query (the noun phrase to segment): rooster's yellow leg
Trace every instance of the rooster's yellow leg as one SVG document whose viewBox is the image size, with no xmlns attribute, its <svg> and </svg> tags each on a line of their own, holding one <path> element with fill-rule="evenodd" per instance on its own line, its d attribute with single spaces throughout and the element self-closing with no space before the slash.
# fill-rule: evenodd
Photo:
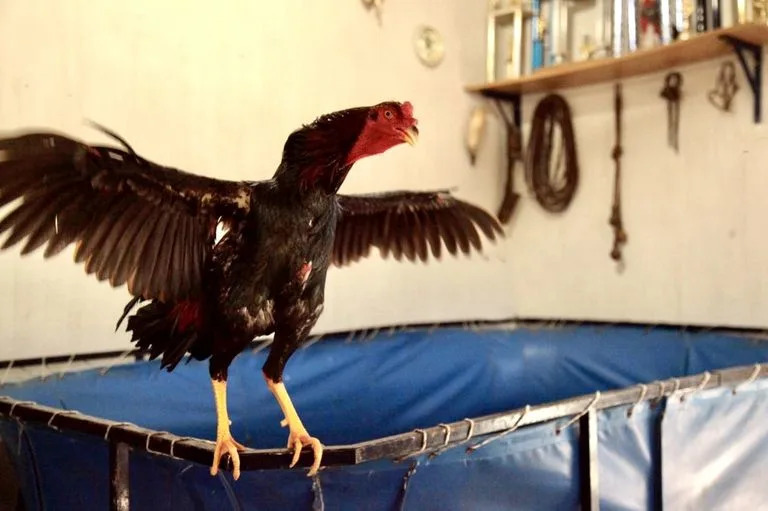
<svg viewBox="0 0 768 511">
<path fill-rule="evenodd" d="M 277 401 L 284 415 L 285 419 L 281 422 L 281 426 L 289 428 L 288 448 L 294 448 L 294 455 L 290 467 L 292 467 L 297 463 L 301 451 L 304 446 L 311 446 L 314 454 L 314 461 L 307 476 L 313 476 L 317 473 L 322 459 L 323 447 L 318 439 L 310 436 L 299 417 L 284 385 L 282 381 L 276 382 L 265 375 L 265 379 L 268 387 Z"/>
<path fill-rule="evenodd" d="M 231 458 L 233 469 L 233 476 L 236 481 L 240 475 L 240 461 L 238 451 L 246 448 L 232 438 L 230 431 L 230 423 L 227 410 L 226 393 L 226 380 L 211 379 L 212 383 L 215 401 L 217 420 L 217 435 L 212 467 L 210 471 L 211 475 L 217 474 L 221 457 L 227 452 Z"/>
</svg>

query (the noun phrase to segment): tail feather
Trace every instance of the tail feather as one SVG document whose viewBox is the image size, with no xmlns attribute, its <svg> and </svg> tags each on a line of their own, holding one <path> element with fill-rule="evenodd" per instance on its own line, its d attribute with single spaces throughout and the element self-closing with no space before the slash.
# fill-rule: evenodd
<svg viewBox="0 0 768 511">
<path fill-rule="evenodd" d="M 123 312 L 118 320 L 116 324 L 115 331 L 117 331 L 122 323 L 125 319 L 129 313 L 136 305 L 138 303 L 142 300 L 142 296 L 136 296 L 126 305 Z"/>
<path fill-rule="evenodd" d="M 210 356 L 210 350 L 198 342 L 201 338 L 200 334 L 204 326 L 201 308 L 199 302 L 188 301 L 171 304 L 153 300 L 128 317 L 127 330 L 132 332 L 132 340 L 140 350 L 148 354 L 152 360 L 162 355 L 161 368 L 166 368 L 170 373 L 188 352 L 195 358 L 201 360 Z M 119 321 L 118 326 L 138 302 L 141 298 L 134 298 L 126 307 Z"/>
</svg>

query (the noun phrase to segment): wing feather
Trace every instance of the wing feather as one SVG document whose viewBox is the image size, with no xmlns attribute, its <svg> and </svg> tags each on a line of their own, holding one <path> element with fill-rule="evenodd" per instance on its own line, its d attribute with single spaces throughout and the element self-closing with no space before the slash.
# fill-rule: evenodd
<svg viewBox="0 0 768 511">
<path fill-rule="evenodd" d="M 414 261 L 416 252 L 415 245 L 413 242 L 413 234 L 415 229 L 412 212 L 406 208 L 406 210 L 401 216 L 399 214 L 401 223 L 400 228 L 396 234 L 401 241 L 401 243 L 403 250 L 403 254 L 409 261 Z"/>
<path fill-rule="evenodd" d="M 378 247 L 383 258 L 387 258 L 391 247 L 391 236 L 390 232 L 392 228 L 391 225 L 394 221 L 393 218 L 394 216 L 393 211 L 387 210 L 380 216 L 383 216 L 383 221 L 381 221 L 381 234 Z M 351 235 L 350 231 L 349 235 Z"/>
<path fill-rule="evenodd" d="M 89 275 L 98 271 L 100 256 L 106 252 L 109 236 L 125 213 L 125 209 L 131 204 L 125 197 L 121 197 L 113 207 L 102 206 L 104 213 L 94 218 L 91 224 L 93 228 L 92 233 L 81 246 L 82 249 L 79 254 L 85 262 L 85 270 Z"/>
<path fill-rule="evenodd" d="M 25 161 L 3 161 L 0 170 L 0 180 L 3 184 L 0 194 L 0 208 L 32 190 L 37 190 L 40 186 L 39 181 L 45 179 L 45 184 L 54 183 L 56 179 L 66 175 L 64 171 L 51 164 L 50 157 L 35 162 Z"/>
<path fill-rule="evenodd" d="M 91 198 L 90 205 L 91 213 L 89 218 L 84 218 L 82 223 L 86 226 L 81 232 L 81 238 L 76 248 L 74 257 L 76 262 L 80 263 L 88 260 L 89 256 L 98 245 L 102 236 L 106 235 L 104 228 L 105 224 L 111 221 L 112 215 L 110 210 L 104 202 L 101 197 Z"/>
<path fill-rule="evenodd" d="M 230 223 L 241 221 L 249 215 L 252 184 L 213 179 L 154 164 L 129 150 L 103 146 L 91 146 L 62 135 L 36 132 L 10 137 L 0 137 L 0 207 L 9 206 L 10 210 L 0 221 L 0 234 L 9 233 L 1 248 L 9 248 L 27 238 L 21 252 L 27 254 L 47 244 L 44 253 L 45 258 L 55 255 L 72 243 L 76 244 L 75 261 L 84 263 L 85 271 L 116 286 L 128 283 L 129 291 L 136 296 L 164 301 L 175 301 L 202 293 L 203 266 L 209 260 L 212 249 L 210 226 L 221 218 Z"/>
<path fill-rule="evenodd" d="M 63 208 L 72 200 L 76 197 L 76 190 L 68 190 L 51 200 L 40 215 L 37 224 L 30 228 L 30 234 L 27 242 L 21 252 L 22 256 L 34 251 L 55 235 L 59 229 L 59 224 L 57 212 Z"/>
<path fill-rule="evenodd" d="M 140 203 L 140 210 L 131 221 L 125 232 L 119 241 L 116 249 L 117 255 L 110 278 L 110 282 L 113 286 L 117 286 L 125 284 L 130 276 L 134 267 L 133 262 L 135 258 L 135 252 L 141 233 L 147 226 L 147 219 L 152 215 L 152 208 Z"/>
<path fill-rule="evenodd" d="M 418 257 L 422 262 L 426 262 L 428 258 L 427 238 L 426 234 L 423 230 L 421 214 L 419 211 L 414 211 L 413 214 L 414 228 L 412 234 L 412 238 Z"/>
<path fill-rule="evenodd" d="M 187 217 L 179 217 L 176 231 L 176 240 L 171 246 L 172 253 L 169 261 L 170 293 L 177 296 L 183 294 L 183 274 L 185 270 L 184 261 L 184 252 L 183 248 L 186 242 L 186 232 L 188 221 Z"/>
<path fill-rule="evenodd" d="M 158 220 L 154 233 L 146 242 L 142 259 L 147 261 L 144 265 L 144 271 L 142 275 L 142 279 L 138 282 L 140 293 L 144 296 L 148 295 L 153 296 L 157 296 L 162 299 L 153 284 L 158 279 L 164 278 L 165 269 L 160 266 L 160 256 L 162 252 L 169 224 L 171 221 L 170 214 L 164 211 Z"/>
<path fill-rule="evenodd" d="M 59 253 L 70 244 L 79 240 L 93 215 L 95 211 L 91 196 L 82 194 L 82 190 L 77 190 L 75 198 L 72 199 L 71 203 L 64 207 L 59 215 L 59 231 L 52 236 L 44 253 L 44 257 L 48 258 Z"/>
<path fill-rule="evenodd" d="M 360 235 L 354 237 L 350 237 L 350 246 L 349 244 L 350 258 L 356 261 L 360 256 L 361 251 L 362 253 L 362 241 Z M 354 232 L 362 235 L 363 222 L 359 219 L 355 219 L 355 225 L 350 228 L 350 232 Z"/>
<path fill-rule="evenodd" d="M 450 216 L 457 231 L 459 244 L 461 249 L 464 254 L 468 254 L 470 251 L 470 244 L 474 245 L 472 240 L 473 236 L 477 238 L 477 242 L 480 243 L 479 238 L 472 223 L 464 216 L 453 209 L 446 210 L 446 214 Z"/>
<path fill-rule="evenodd" d="M 405 251 L 402 237 L 399 234 L 404 227 L 404 219 L 402 215 L 398 214 L 392 214 L 390 217 L 389 231 L 387 235 L 387 245 L 391 248 L 392 254 L 395 260 L 400 261 L 403 253 Z"/>
<path fill-rule="evenodd" d="M 142 210 L 142 204 L 134 202 L 128 202 L 125 210 L 117 219 L 114 225 L 108 234 L 105 240 L 103 249 L 95 254 L 93 263 L 95 272 L 98 280 L 102 281 L 110 278 L 110 273 L 116 268 L 116 264 L 119 257 L 118 247 L 121 239 L 125 236 L 126 232 L 131 226 L 134 218 Z"/>
<path fill-rule="evenodd" d="M 351 224 L 346 226 L 342 229 L 341 250 L 342 258 L 345 263 L 355 260 L 351 251 L 352 235 L 353 227 Z"/>
<path fill-rule="evenodd" d="M 373 226 L 369 219 L 361 216 L 357 218 L 358 228 L 356 232 L 360 233 L 357 238 L 358 241 L 356 249 L 356 259 L 364 257 L 368 254 L 372 241 L 373 236 L 374 234 L 372 230 Z"/>
<path fill-rule="evenodd" d="M 445 210 L 441 209 L 435 212 L 436 224 L 439 230 L 442 239 L 446 246 L 446 248 L 451 255 L 456 256 L 457 254 L 457 238 L 456 231 L 453 225 L 453 219 L 447 214 Z"/>
<path fill-rule="evenodd" d="M 177 215 L 168 214 L 169 219 L 163 241 L 160 243 L 155 271 L 153 275 L 152 280 L 156 287 L 156 292 L 163 302 L 166 298 L 165 293 L 175 295 L 172 273 L 174 269 L 171 265 L 172 252 L 176 243 L 176 236 L 178 229 L 178 220 Z"/>
<path fill-rule="evenodd" d="M 154 222 L 146 222 L 140 227 L 133 245 L 129 248 L 130 252 L 128 256 L 130 258 L 129 265 L 131 272 L 127 282 L 129 292 L 135 296 L 142 296 L 143 284 L 146 279 L 146 273 L 153 269 L 148 265 L 153 262 L 147 260 L 149 242 L 160 220 L 157 218 L 153 218 Z M 143 265 L 136 264 L 139 260 L 149 261 Z"/>
<path fill-rule="evenodd" d="M 433 256 L 438 259 L 441 257 L 441 249 L 442 245 L 439 230 L 434 219 L 434 211 L 424 210 L 420 212 L 423 220 L 422 225 L 423 231 L 428 242 Z"/>
<path fill-rule="evenodd" d="M 10 229 L 10 234 L 2 245 L 3 249 L 8 248 L 16 244 L 29 234 L 36 224 L 40 210 L 45 207 L 45 201 L 37 197 L 33 200 L 20 204 L 0 225 L 0 234 Z"/>
<path fill-rule="evenodd" d="M 204 265 L 207 261 L 208 252 L 204 243 L 207 237 L 203 237 L 202 231 L 195 233 L 200 237 L 200 242 L 198 243 L 196 253 L 197 257 L 193 268 L 195 272 L 195 281 L 202 281 L 202 273 Z"/>
<path fill-rule="evenodd" d="M 456 198 L 446 191 L 428 192 L 394 192 L 356 196 L 338 195 L 340 213 L 338 217 L 333 249 L 333 262 L 340 266 L 369 255 L 370 247 L 378 247 L 383 258 L 391 254 L 397 261 L 404 257 L 412 261 L 427 261 L 431 256 L 440 260 L 443 242 L 451 255 L 482 250 L 481 232 L 484 237 L 491 240 L 503 235 L 503 230 L 495 217 L 479 207 Z"/>
<path fill-rule="evenodd" d="M 496 217 L 489 217 L 485 211 L 474 205 L 466 203 L 461 206 L 464 213 L 474 224 L 480 228 L 485 236 L 491 240 L 495 240 L 497 235 L 503 235 L 503 231 L 500 224 L 496 221 Z"/>
</svg>

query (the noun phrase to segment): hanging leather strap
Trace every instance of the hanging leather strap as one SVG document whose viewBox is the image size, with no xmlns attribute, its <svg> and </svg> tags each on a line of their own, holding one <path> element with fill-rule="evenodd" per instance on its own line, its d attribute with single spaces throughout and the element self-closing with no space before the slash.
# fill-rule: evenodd
<svg viewBox="0 0 768 511">
<path fill-rule="evenodd" d="M 610 254 L 611 258 L 618 262 L 622 262 L 622 246 L 626 243 L 628 238 L 623 226 L 621 207 L 621 159 L 623 152 L 621 144 L 621 120 L 623 104 L 622 97 L 621 84 L 616 84 L 614 105 L 615 115 L 615 145 L 612 153 L 612 157 L 615 163 L 615 172 L 613 202 L 609 223 L 612 227 L 614 232 L 614 241 L 612 250 Z"/>
<path fill-rule="evenodd" d="M 505 193 L 501 204 L 497 214 L 498 219 L 502 224 L 506 224 L 510 220 L 519 200 L 519 194 L 515 191 L 514 184 L 514 170 L 516 162 L 522 159 L 522 135 L 520 127 L 508 116 L 498 101 L 496 101 L 497 108 L 506 126 L 507 142 L 507 175 L 505 187 Z"/>
</svg>

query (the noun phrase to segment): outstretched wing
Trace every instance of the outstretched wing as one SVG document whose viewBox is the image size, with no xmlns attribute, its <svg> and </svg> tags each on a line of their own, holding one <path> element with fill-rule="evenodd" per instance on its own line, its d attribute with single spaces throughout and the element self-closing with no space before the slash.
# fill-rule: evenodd
<svg viewBox="0 0 768 511">
<path fill-rule="evenodd" d="M 22 255 L 31 252 L 47 243 L 44 255 L 49 258 L 74 242 L 76 246 L 75 261 L 84 262 L 86 272 L 117 287 L 127 282 L 129 291 L 135 296 L 171 302 L 200 294 L 205 262 L 211 252 L 217 223 L 221 219 L 235 221 L 248 213 L 250 205 L 250 187 L 245 183 L 216 180 L 157 165 L 140 157 L 126 144 L 126 150 L 85 144 L 62 135 L 47 133 L 31 133 L 11 138 L 0 138 L 0 207 L 20 199 L 0 222 L 0 234 L 10 232 L 1 249 L 8 248 L 25 239 Z"/>
<path fill-rule="evenodd" d="M 459 250 L 467 255 L 472 249 L 481 251 L 482 243 L 478 230 L 491 240 L 503 235 L 502 229 L 495 217 L 475 205 L 459 200 L 446 191 L 422 192 L 398 192 L 352 196 L 339 195 L 340 212 L 337 223 L 332 256 L 334 264 L 341 266 L 367 256 L 371 247 L 378 247 L 385 258 L 390 252 L 399 261 L 403 256 L 412 261 L 418 258 L 423 261 L 427 261 L 430 251 L 435 258 L 440 258 L 442 241 L 450 254 L 456 255 Z"/>
</svg>

